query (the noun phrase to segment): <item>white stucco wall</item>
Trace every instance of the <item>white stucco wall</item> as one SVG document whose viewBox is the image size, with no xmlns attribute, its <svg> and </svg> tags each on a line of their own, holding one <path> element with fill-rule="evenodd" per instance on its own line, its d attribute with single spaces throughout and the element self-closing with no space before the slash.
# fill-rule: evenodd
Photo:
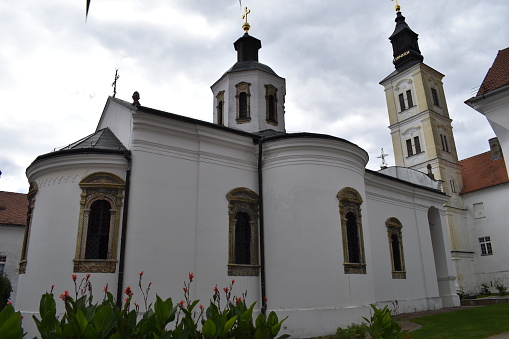
<svg viewBox="0 0 509 339">
<path fill-rule="evenodd" d="M 21 226 L 0 224 L 0 255 L 6 256 L 6 260 L 4 269 L 4 273 L 8 278 L 10 280 L 13 291 L 12 290 L 10 300 L 15 307 L 16 305 L 16 294 L 18 278 L 18 272 L 25 227 Z"/>
</svg>

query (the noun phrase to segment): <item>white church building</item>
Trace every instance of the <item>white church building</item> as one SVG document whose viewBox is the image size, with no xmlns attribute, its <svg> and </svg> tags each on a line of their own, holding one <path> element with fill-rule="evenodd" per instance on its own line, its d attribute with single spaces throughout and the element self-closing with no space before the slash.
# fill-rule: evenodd
<svg viewBox="0 0 509 339">
<path fill-rule="evenodd" d="M 392 37 L 396 71 L 382 81 L 386 92 L 395 151 L 405 162 L 379 172 L 366 169 L 368 155 L 362 148 L 344 139 L 315 133 L 285 133 L 285 80 L 257 59 L 262 42 L 246 33 L 234 43 L 238 61 L 213 84 L 213 123 L 206 122 L 142 106 L 136 92 L 133 103 L 109 97 L 94 133 L 59 150 L 37 157 L 26 171 L 30 186 L 29 220 L 22 251 L 16 306 L 29 319 L 38 312 L 39 297 L 55 283 L 57 291 L 72 288 L 71 274 L 90 274 L 96 292 L 106 285 L 120 296 L 127 285 L 136 286 L 140 270 L 153 284 L 153 291 L 164 297 L 180 298 L 188 272 L 195 273 L 191 296 L 207 304 L 214 286 L 227 286 L 233 278 L 238 296 L 247 289 L 248 302 L 257 301 L 257 311 L 275 311 L 282 317 L 288 316 L 282 331 L 296 337 L 325 335 L 369 315 L 370 304 L 397 304 L 401 313 L 455 306 L 459 305 L 453 247 L 449 228 L 450 210 L 459 208 L 455 193 L 449 191 L 449 180 L 456 180 L 457 166 L 446 163 L 433 145 L 436 127 L 449 141 L 448 158 L 457 161 L 440 74 L 423 63 L 417 44 L 417 34 L 411 32 L 399 10 L 396 29 Z M 435 94 L 442 104 L 440 113 L 433 109 Z M 423 127 L 413 123 L 425 120 L 431 122 Z M 24 321 L 26 329 L 33 332 L 29 321 Z"/>
</svg>

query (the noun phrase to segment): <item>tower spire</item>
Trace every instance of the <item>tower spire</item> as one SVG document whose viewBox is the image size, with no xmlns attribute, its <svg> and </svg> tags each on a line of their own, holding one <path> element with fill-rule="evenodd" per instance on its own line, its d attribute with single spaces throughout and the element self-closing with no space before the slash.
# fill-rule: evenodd
<svg viewBox="0 0 509 339">
<path fill-rule="evenodd" d="M 395 30 L 389 38 L 393 48 L 393 63 L 398 70 L 404 67 L 405 68 L 419 62 L 423 62 L 424 57 L 422 55 L 419 49 L 418 42 L 418 34 L 412 31 L 406 22 L 405 19 L 400 10 L 400 6 L 396 0 L 396 9 L 397 15 L 395 20 L 396 24 Z"/>
</svg>

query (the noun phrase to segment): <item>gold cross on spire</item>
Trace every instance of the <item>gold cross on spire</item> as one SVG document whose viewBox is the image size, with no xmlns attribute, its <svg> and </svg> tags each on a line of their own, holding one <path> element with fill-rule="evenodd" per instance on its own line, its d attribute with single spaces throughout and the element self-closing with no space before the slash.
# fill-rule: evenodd
<svg viewBox="0 0 509 339">
<path fill-rule="evenodd" d="M 242 19 L 245 19 L 245 21 L 242 27 L 244 29 L 245 33 L 248 33 L 250 26 L 248 22 L 248 13 L 249 15 L 251 11 L 246 7 L 244 7 L 244 14 L 242 15 Z"/>
<path fill-rule="evenodd" d="M 398 0 L 392 0 L 390 1 L 395 1 L 396 3 L 396 4 L 395 8 L 397 12 L 400 12 L 400 5 L 398 4 Z"/>
</svg>

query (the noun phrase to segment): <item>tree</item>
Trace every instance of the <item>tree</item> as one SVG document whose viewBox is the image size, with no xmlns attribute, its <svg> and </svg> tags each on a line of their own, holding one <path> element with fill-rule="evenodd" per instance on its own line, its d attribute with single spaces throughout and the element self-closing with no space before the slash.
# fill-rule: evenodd
<svg viewBox="0 0 509 339">
<path fill-rule="evenodd" d="M 0 276 L 0 311 L 6 306 L 8 301 L 9 301 L 12 290 L 12 286 L 10 281 L 5 274 L 1 273 Z"/>
</svg>

